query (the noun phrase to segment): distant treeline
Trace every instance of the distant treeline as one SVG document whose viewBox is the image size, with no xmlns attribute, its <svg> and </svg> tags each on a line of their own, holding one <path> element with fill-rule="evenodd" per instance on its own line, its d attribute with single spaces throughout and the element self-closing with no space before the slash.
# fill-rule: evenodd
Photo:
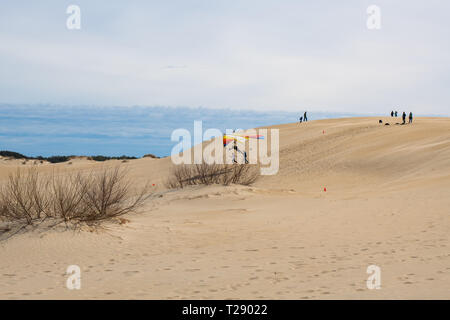
<svg viewBox="0 0 450 320">
<path fill-rule="evenodd" d="M 19 153 L 11 151 L 0 151 L 0 156 L 12 158 L 16 159 L 35 160 L 47 161 L 51 163 L 57 163 L 66 162 L 74 158 L 76 158 L 79 156 L 58 156 L 44 157 L 40 156 L 36 157 L 29 157 Z M 139 159 L 136 157 L 132 157 L 124 155 L 117 157 L 112 157 L 106 156 L 99 155 L 95 156 L 87 156 L 86 159 L 96 161 L 119 160 L 128 160 Z M 148 154 L 143 157 L 159 158 L 151 154 Z"/>
</svg>

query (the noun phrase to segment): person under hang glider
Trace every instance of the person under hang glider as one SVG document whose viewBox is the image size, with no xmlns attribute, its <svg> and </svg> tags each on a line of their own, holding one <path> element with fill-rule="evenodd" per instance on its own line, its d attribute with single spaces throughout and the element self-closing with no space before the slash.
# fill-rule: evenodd
<svg viewBox="0 0 450 320">
<path fill-rule="evenodd" d="M 234 133 L 232 134 L 225 134 L 223 137 L 223 146 L 225 147 L 231 143 L 232 141 L 233 145 L 234 143 L 233 148 L 236 152 L 240 152 L 244 157 L 245 163 L 248 164 L 247 153 L 246 151 L 242 151 L 238 148 L 237 143 L 237 142 L 241 142 L 245 144 L 246 140 L 253 139 L 264 139 L 264 136 L 260 135 L 252 135 L 238 134 Z M 234 152 L 233 155 L 233 162 L 237 164 L 236 158 Z"/>
</svg>

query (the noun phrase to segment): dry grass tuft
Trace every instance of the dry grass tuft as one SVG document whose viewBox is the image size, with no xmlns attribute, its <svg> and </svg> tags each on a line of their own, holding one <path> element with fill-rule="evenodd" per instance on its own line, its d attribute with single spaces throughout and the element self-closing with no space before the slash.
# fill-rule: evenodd
<svg viewBox="0 0 450 320">
<path fill-rule="evenodd" d="M 8 221 L 19 222 L 25 225 L 32 225 L 36 222 L 51 218 L 67 223 L 71 222 L 75 225 L 82 223 L 94 224 L 102 221 L 111 219 L 139 209 L 150 196 L 150 188 L 148 184 L 137 190 L 133 187 L 133 183 L 127 177 L 127 171 L 118 166 L 114 168 L 104 168 L 98 171 L 93 171 L 86 173 L 59 174 L 54 172 L 49 175 L 41 175 L 34 167 L 26 171 L 18 170 L 9 176 L 8 180 L 0 186 L 0 219 Z"/>
<path fill-rule="evenodd" d="M 176 166 L 173 170 L 172 175 L 169 179 L 166 184 L 168 188 L 182 188 L 191 185 L 204 185 L 221 184 L 225 185 L 234 184 L 249 185 L 255 182 L 259 176 L 258 166 L 245 164 L 210 164 L 202 163 L 204 164 L 184 165 Z"/>
</svg>

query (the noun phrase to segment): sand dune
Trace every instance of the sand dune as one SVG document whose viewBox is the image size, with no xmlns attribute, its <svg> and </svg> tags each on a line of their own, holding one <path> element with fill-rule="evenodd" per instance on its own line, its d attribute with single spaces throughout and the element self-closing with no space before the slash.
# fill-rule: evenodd
<svg viewBox="0 0 450 320">
<path fill-rule="evenodd" d="M 399 126 L 390 118 L 383 118 L 390 126 L 380 125 L 377 118 L 347 118 L 274 126 L 280 129 L 280 169 L 278 175 L 261 177 L 253 186 L 230 186 L 192 187 L 181 190 L 167 190 L 164 185 L 172 165 L 170 159 L 139 159 L 124 163 L 137 184 L 147 180 L 154 184 L 154 195 L 142 213 L 127 215 L 128 223 L 120 224 L 111 222 L 98 229 L 84 228 L 80 231 L 38 230 L 18 235 L 0 242 L 0 298 L 5 299 L 228 299 L 450 299 L 450 118 L 417 118 L 413 125 Z M 38 170 L 88 170 L 105 164 L 78 159 L 71 164 L 40 164 Z M 67 290 L 65 269 L 72 264 L 81 266 L 82 290 Z M 381 269 L 381 290 L 369 290 L 366 286 L 368 265 L 378 265 Z M 0 161 L 0 180 L 20 166 Z"/>
</svg>

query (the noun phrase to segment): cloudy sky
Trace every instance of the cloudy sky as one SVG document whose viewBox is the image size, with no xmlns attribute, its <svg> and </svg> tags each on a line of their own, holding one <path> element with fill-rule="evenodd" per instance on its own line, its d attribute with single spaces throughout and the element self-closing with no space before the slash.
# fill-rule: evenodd
<svg viewBox="0 0 450 320">
<path fill-rule="evenodd" d="M 136 1 L 100 0 L 42 1 L 2 0 L 0 4 L 0 103 L 31 104 L 46 103 L 64 105 L 177 106 L 294 111 L 298 110 L 370 113 L 390 111 L 393 106 L 419 113 L 450 115 L 450 2 L 446 0 L 372 0 L 327 1 L 323 0 L 200 0 Z M 81 30 L 68 30 L 66 9 L 71 3 L 81 7 Z M 369 30 L 366 25 L 368 17 L 366 10 L 373 3 L 381 8 L 381 30 Z"/>
</svg>

